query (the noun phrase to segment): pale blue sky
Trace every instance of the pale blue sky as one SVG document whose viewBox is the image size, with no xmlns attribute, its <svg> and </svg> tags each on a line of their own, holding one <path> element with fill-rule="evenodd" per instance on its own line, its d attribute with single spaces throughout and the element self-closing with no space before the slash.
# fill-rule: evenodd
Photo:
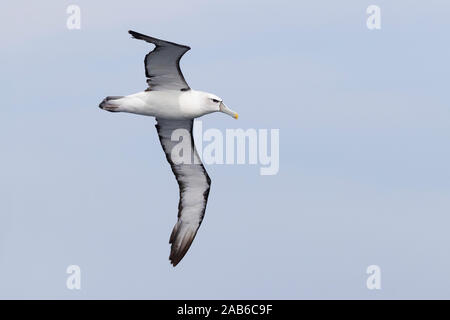
<svg viewBox="0 0 450 320">
<path fill-rule="evenodd" d="M 450 298 L 450 216 L 450 113 L 448 99 L 450 8 L 448 1 L 247 1 L 127 1 L 119 4 L 108 1 L 48 1 L 43 4 L 20 0 L 2 5 L 0 56 L 2 60 L 0 126 L 0 298 L 181 298 L 185 299 L 246 298 L 362 298 Z M 162 151 L 151 118 L 103 112 L 96 106 L 107 95 L 126 95 L 145 89 L 143 59 L 150 46 L 129 38 L 128 29 L 192 46 L 182 61 L 182 69 L 190 86 L 217 94 L 240 115 L 239 122 L 219 113 L 202 118 L 204 128 L 280 128 L 280 170 L 277 176 L 260 176 L 258 166 L 208 165 L 213 184 L 205 219 L 190 251 L 177 268 L 170 267 L 168 239 L 177 215 L 178 189 Z M 374 263 L 382 267 L 382 291 L 371 291 L 366 288 L 366 267 Z M 72 292 L 65 287 L 67 265 L 78 264 L 82 271 L 82 290 Z M 366 28 L 366 7 L 372 3 L 381 6 L 382 30 L 370 31 Z M 76 4 L 81 7 L 82 30 L 66 29 L 66 6 Z"/>
</svg>

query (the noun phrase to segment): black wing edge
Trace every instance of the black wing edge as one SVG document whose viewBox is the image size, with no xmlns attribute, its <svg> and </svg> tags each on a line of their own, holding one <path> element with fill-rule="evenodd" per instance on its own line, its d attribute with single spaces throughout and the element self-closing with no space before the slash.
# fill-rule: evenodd
<svg viewBox="0 0 450 320">
<path fill-rule="evenodd" d="M 208 188 L 204 191 L 203 195 L 204 199 L 204 205 L 203 209 L 201 213 L 201 219 L 197 228 L 191 235 L 183 240 L 181 247 L 176 250 L 174 244 L 174 242 L 178 235 L 179 231 L 181 231 L 181 225 L 178 220 L 174 227 L 170 236 L 169 244 L 171 244 L 171 250 L 169 259 L 174 268 L 184 257 L 192 244 L 201 225 L 205 214 L 211 185 L 211 180 L 203 166 L 203 171 L 206 176 L 207 180 Z M 181 204 L 181 195 L 184 188 L 183 184 L 177 178 L 178 185 L 179 183 L 180 193 L 179 207 L 178 216 L 180 220 L 181 212 L 183 208 Z"/>
<path fill-rule="evenodd" d="M 160 125 L 156 122 L 155 127 L 157 130 L 160 143 L 164 151 L 167 160 L 176 179 L 179 186 L 179 199 L 177 221 L 170 235 L 169 244 L 171 244 L 171 250 L 169 259 L 174 268 L 184 257 L 192 244 L 201 225 L 205 214 L 209 195 L 211 186 L 211 179 L 202 162 L 200 165 L 204 174 L 205 174 L 208 186 L 207 190 L 204 191 L 203 195 L 205 204 L 201 213 L 201 219 L 198 228 L 182 243 L 183 245 L 176 251 L 173 244 L 177 236 L 181 226 L 179 218 L 181 217 L 181 213 L 183 209 L 182 202 L 182 193 L 186 187 L 183 182 L 179 180 L 175 168 L 175 166 L 170 157 L 168 153 L 165 152 L 165 149 L 162 141 L 163 137 L 159 133 L 160 129 Z M 191 145 L 195 148 L 193 136 L 193 124 L 192 122 L 191 131 Z"/>
<path fill-rule="evenodd" d="M 159 47 L 170 46 L 175 46 L 184 49 L 184 52 L 180 55 L 176 61 L 176 66 L 179 76 L 186 86 L 180 89 L 182 91 L 189 91 L 190 87 L 187 83 L 181 70 L 180 66 L 180 62 L 181 58 L 185 53 L 191 49 L 189 46 L 179 44 L 172 42 L 167 41 L 152 37 L 130 30 L 129 29 L 129 34 L 135 39 L 142 40 L 155 45 L 155 49 L 146 55 L 144 59 L 145 70 L 145 74 L 147 78 L 148 87 L 145 91 L 152 91 L 152 85 L 150 79 L 152 78 L 148 71 L 148 69 L 146 66 L 146 61 L 148 56 Z"/>
<path fill-rule="evenodd" d="M 143 40 L 147 42 L 151 43 L 157 46 L 162 46 L 171 45 L 181 47 L 186 49 L 186 51 L 192 49 L 188 46 L 175 43 L 148 36 L 131 30 L 127 31 L 134 39 Z"/>
</svg>

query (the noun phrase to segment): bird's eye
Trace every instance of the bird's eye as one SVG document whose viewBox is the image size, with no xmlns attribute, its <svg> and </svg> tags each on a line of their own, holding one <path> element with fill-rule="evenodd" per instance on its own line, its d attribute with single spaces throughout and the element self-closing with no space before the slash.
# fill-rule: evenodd
<svg viewBox="0 0 450 320">
<path fill-rule="evenodd" d="M 220 101 L 216 99 L 210 99 L 215 103 L 219 103 Z"/>
</svg>

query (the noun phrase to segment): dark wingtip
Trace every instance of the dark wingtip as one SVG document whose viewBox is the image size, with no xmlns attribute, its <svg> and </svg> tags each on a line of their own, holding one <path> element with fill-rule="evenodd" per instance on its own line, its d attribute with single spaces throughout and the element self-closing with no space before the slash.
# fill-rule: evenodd
<svg viewBox="0 0 450 320">
<path fill-rule="evenodd" d="M 138 39 L 139 39 L 139 36 L 143 36 L 141 34 L 132 30 L 129 30 L 128 32 L 133 38 Z"/>
<path fill-rule="evenodd" d="M 175 268 L 179 262 L 180 261 L 170 260 L 170 262 L 173 268 L 174 267 Z"/>
<path fill-rule="evenodd" d="M 174 268 L 175 267 L 179 264 L 179 263 L 184 257 L 186 253 L 187 252 L 181 252 L 183 253 L 178 252 L 176 253 L 172 253 L 169 258 L 170 262 Z"/>
<path fill-rule="evenodd" d="M 150 37 L 141 33 L 131 30 L 129 30 L 128 33 L 135 39 L 147 41 L 153 43 L 154 40 L 158 40 L 158 39 Z"/>
<path fill-rule="evenodd" d="M 180 253 L 179 252 L 175 252 L 172 247 L 171 253 L 169 257 L 170 262 L 174 268 L 175 267 L 176 267 L 180 261 L 181 261 L 185 254 L 180 255 Z"/>
<path fill-rule="evenodd" d="M 192 49 L 188 46 L 175 43 L 145 35 L 138 32 L 132 30 L 128 30 L 128 32 L 134 39 L 143 40 L 147 42 L 152 43 L 158 46 L 163 46 L 167 44 L 173 45 L 186 48 L 188 50 Z"/>
<path fill-rule="evenodd" d="M 184 256 L 179 257 L 181 256 L 174 253 L 172 249 L 171 252 L 171 253 L 169 257 L 170 262 L 174 268 L 175 267 L 176 267 L 183 257 Z"/>
</svg>

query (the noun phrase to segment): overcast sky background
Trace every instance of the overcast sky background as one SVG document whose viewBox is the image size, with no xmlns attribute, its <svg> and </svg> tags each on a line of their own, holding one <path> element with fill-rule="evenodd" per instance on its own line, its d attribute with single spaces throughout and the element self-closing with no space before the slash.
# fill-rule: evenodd
<svg viewBox="0 0 450 320">
<path fill-rule="evenodd" d="M 127 1 L 119 4 L 108 1 L 49 1 L 41 3 L 20 0 L 1 4 L 0 57 L 2 62 L 0 124 L 0 298 L 62 298 L 212 299 L 221 298 L 271 299 L 336 298 L 343 299 L 450 298 L 450 148 L 450 116 L 448 90 L 450 45 L 448 40 L 450 8 L 448 1 L 235 1 Z M 175 269 L 169 263 L 169 236 L 177 217 L 178 189 L 158 141 L 152 118 L 108 113 L 97 108 L 106 95 L 125 95 L 146 89 L 142 58 L 152 46 L 129 38 L 128 29 L 191 46 L 180 64 L 190 87 L 218 94 L 240 117 L 239 121 L 218 113 L 202 117 L 204 128 L 280 129 L 280 172 L 274 176 L 260 176 L 258 165 L 211 165 L 206 167 L 213 181 L 205 219 L 189 252 Z M 382 274 L 382 290 L 366 289 L 366 266 L 379 264 Z M 81 291 L 66 289 L 66 267 L 72 264 L 81 266 Z M 366 8 L 373 3 L 381 7 L 382 30 L 368 31 Z M 76 3 L 81 9 L 81 30 L 66 29 L 67 5 Z"/>
</svg>

